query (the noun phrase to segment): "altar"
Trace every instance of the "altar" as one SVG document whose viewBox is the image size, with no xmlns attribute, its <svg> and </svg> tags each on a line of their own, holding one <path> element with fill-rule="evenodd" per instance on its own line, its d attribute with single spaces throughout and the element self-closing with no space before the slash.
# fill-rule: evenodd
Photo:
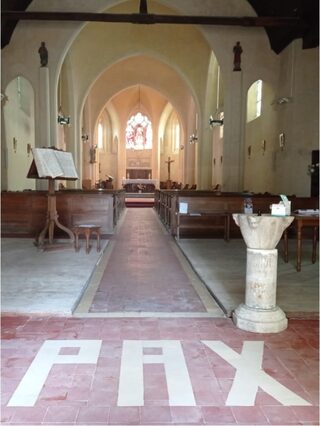
<svg viewBox="0 0 320 426">
<path fill-rule="evenodd" d="M 154 179 L 123 179 L 122 181 L 122 185 L 126 192 L 149 193 L 154 192 L 155 188 L 158 187 L 158 180 Z"/>
</svg>

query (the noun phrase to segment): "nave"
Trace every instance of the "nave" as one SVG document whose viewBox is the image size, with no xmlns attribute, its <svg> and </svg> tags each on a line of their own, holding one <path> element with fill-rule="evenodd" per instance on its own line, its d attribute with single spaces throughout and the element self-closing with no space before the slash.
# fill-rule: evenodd
<svg viewBox="0 0 320 426">
<path fill-rule="evenodd" d="M 51 290 L 43 293 L 41 299 L 56 300 L 56 313 L 52 304 L 46 312 L 45 304 L 39 305 L 36 313 L 20 306 L 19 314 L 2 308 L 2 424 L 63 424 L 74 425 L 119 424 L 197 424 L 201 425 L 318 424 L 318 323 L 316 319 L 290 319 L 288 329 L 278 334 L 255 334 L 237 329 L 216 303 L 174 241 L 167 234 L 152 209 L 127 209 L 115 234 L 104 245 L 104 250 L 101 256 L 95 251 L 95 241 L 89 255 L 85 254 L 83 244 L 79 253 L 72 251 L 38 253 L 37 261 L 49 268 L 50 256 L 55 258 L 55 279 L 48 274 Z M 22 265 L 15 276 L 20 285 L 21 305 L 29 303 L 26 294 L 36 300 L 37 292 L 31 289 L 30 279 L 21 273 L 31 266 L 21 250 L 4 257 L 4 265 L 6 269 L 19 252 Z M 63 274 L 69 277 L 68 285 L 72 287 L 72 281 L 82 282 L 82 286 L 74 287 L 75 295 L 64 293 L 71 298 L 64 313 L 57 306 L 62 304 Z M 46 276 L 39 271 L 32 282 L 45 287 Z M 2 279 L 15 285 L 13 270 L 11 275 L 5 269 Z M 70 258 L 69 269 L 59 268 L 59 258 Z M 302 280 L 307 272 L 304 267 L 300 276 Z M 55 299 L 55 289 L 61 296 Z M 83 273 L 91 266 L 91 273 Z M 17 300 L 20 296 L 15 286 Z"/>
</svg>

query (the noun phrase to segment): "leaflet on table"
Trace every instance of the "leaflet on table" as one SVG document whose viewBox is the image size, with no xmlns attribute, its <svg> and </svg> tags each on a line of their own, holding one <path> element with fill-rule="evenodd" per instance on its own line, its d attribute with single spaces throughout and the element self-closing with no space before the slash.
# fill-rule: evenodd
<svg viewBox="0 0 320 426">
<path fill-rule="evenodd" d="M 319 216 L 319 209 L 303 209 L 305 210 L 300 209 L 298 210 L 296 210 L 295 213 L 299 215 L 312 216 Z"/>
</svg>

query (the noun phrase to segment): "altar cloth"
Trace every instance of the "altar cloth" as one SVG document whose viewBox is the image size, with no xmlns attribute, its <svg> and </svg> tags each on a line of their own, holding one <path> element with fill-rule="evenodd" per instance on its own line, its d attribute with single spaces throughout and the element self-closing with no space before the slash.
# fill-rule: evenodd
<svg viewBox="0 0 320 426">
<path fill-rule="evenodd" d="M 131 184 L 144 184 L 144 185 L 148 184 L 152 184 L 156 186 L 157 188 L 158 184 L 158 180 L 156 179 L 122 179 L 122 185 Z"/>
</svg>

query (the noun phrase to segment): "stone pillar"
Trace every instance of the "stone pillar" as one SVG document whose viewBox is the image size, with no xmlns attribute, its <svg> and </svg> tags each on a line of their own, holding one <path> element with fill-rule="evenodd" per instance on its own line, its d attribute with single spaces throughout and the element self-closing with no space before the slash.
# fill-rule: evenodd
<svg viewBox="0 0 320 426">
<path fill-rule="evenodd" d="M 51 145 L 50 134 L 50 100 L 49 77 L 49 71 L 48 67 L 39 67 L 39 107 L 38 120 L 36 121 L 37 131 L 38 137 L 36 141 L 36 147 L 48 147 Z M 48 183 L 46 180 L 42 180 L 36 179 L 36 188 L 39 190 L 48 190 Z"/>
<path fill-rule="evenodd" d="M 243 114 L 243 106 L 245 95 L 243 92 L 242 76 L 242 72 L 233 72 L 229 82 L 230 90 L 228 90 L 229 98 L 225 106 L 225 118 L 223 152 L 222 183 L 224 191 L 243 191 L 243 183 L 244 139 L 242 123 L 244 119 Z"/>
<path fill-rule="evenodd" d="M 247 248 L 246 292 L 245 293 L 245 304 L 241 304 L 233 313 L 233 321 L 238 328 L 249 331 L 263 333 L 279 332 L 286 329 L 288 322 L 284 312 L 276 305 L 277 271 L 278 249 L 266 250 L 260 250 Z"/>
<path fill-rule="evenodd" d="M 294 217 L 278 217 L 267 215 L 262 216 L 239 214 L 234 214 L 233 217 L 240 229 L 247 246 L 246 288 L 245 297 L 245 303 L 239 305 L 233 314 L 233 321 L 238 328 L 248 331 L 260 333 L 273 333 L 285 330 L 288 322 L 284 312 L 276 305 L 277 271 L 278 250 L 275 248 L 287 226 L 293 221 Z"/>
<path fill-rule="evenodd" d="M 39 142 L 38 147 L 46 147 L 51 145 L 50 140 L 50 112 L 49 77 L 49 71 L 48 67 L 40 67 L 39 70 L 39 118 L 38 122 L 39 130 Z"/>
</svg>

